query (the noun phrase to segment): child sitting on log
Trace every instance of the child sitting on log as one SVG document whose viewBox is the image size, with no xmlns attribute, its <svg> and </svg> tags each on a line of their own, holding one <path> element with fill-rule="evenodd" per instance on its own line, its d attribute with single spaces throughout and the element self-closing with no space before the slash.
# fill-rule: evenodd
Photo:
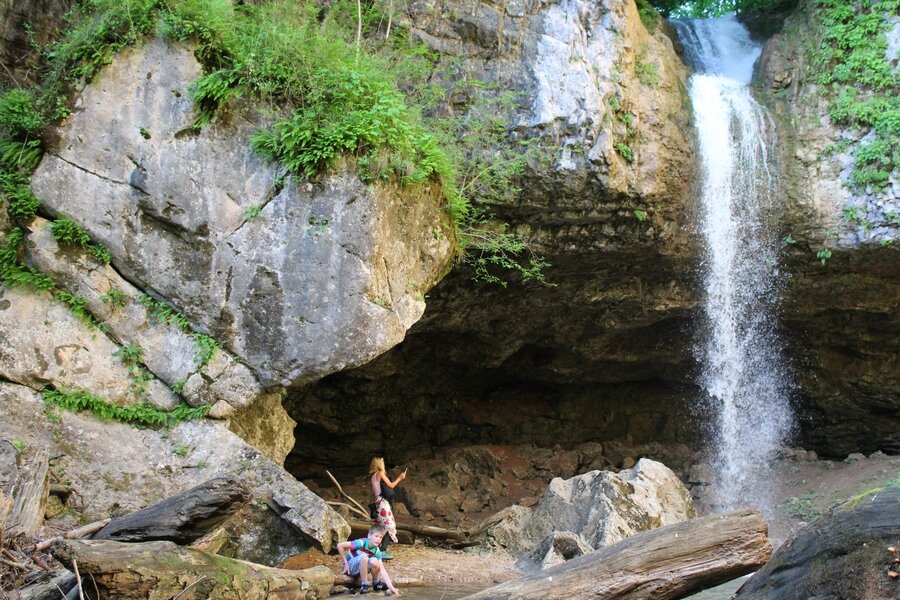
<svg viewBox="0 0 900 600">
<path fill-rule="evenodd" d="M 337 549 L 342 559 L 343 565 L 342 572 L 346 573 L 351 576 L 359 576 L 361 585 L 359 594 L 367 594 L 369 590 L 369 575 L 371 574 L 373 582 L 373 589 L 389 591 L 393 595 L 401 595 L 394 585 L 382 561 L 382 552 L 379 548 L 387 529 L 380 525 L 375 525 L 369 529 L 367 537 L 354 540 L 341 542 L 337 545 Z"/>
</svg>

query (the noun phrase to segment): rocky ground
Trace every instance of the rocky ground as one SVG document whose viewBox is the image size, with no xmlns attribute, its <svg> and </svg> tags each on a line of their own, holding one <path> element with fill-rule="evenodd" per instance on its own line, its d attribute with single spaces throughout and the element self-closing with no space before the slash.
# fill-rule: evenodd
<svg viewBox="0 0 900 600">
<path fill-rule="evenodd" d="M 900 457 L 875 453 L 870 456 L 853 455 L 842 461 L 819 460 L 814 453 L 796 449 L 783 451 L 773 468 L 770 508 L 766 510 L 773 545 L 780 545 L 793 533 L 835 504 L 872 489 L 900 479 Z M 387 563 L 405 596 L 411 598 L 448 600 L 517 576 L 512 558 L 494 555 L 486 556 L 474 549 L 453 550 L 420 542 L 413 545 L 393 545 L 391 551 L 395 559 Z M 304 557 L 292 557 L 285 565 L 295 567 L 326 564 L 338 572 L 341 566 L 337 557 L 314 554 Z M 708 487 L 694 484 L 693 491 L 701 514 L 709 511 L 712 504 Z M 531 504 L 531 497 L 517 499 Z M 415 518 L 410 515 L 401 517 L 399 521 Z"/>
</svg>

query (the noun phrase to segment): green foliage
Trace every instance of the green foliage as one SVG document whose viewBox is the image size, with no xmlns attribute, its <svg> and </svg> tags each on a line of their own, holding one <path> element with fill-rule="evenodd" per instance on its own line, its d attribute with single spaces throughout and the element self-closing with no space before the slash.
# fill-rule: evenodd
<svg viewBox="0 0 900 600">
<path fill-rule="evenodd" d="M 126 367 L 131 368 L 140 366 L 143 362 L 143 350 L 137 343 L 130 343 L 129 345 L 121 347 L 114 352 L 113 355 L 119 358 Z"/>
<path fill-rule="evenodd" d="M 110 305 L 114 309 L 123 308 L 126 304 L 128 297 L 124 292 L 116 288 L 111 288 L 109 292 L 100 296 L 100 300 L 105 303 Z"/>
<path fill-rule="evenodd" d="M 645 211 L 635 209 L 633 213 L 636 219 L 641 222 L 648 220 L 648 213 Z"/>
<path fill-rule="evenodd" d="M 20 454 L 22 452 L 26 449 L 27 446 L 26 443 L 22 440 L 18 439 L 15 439 L 10 442 Z"/>
<path fill-rule="evenodd" d="M 210 409 L 209 404 L 194 408 L 183 402 L 171 411 L 164 411 L 149 403 L 126 406 L 118 406 L 97 397 L 85 390 L 57 390 L 45 388 L 42 393 L 43 399 L 46 404 L 74 412 L 89 411 L 101 420 L 113 420 L 143 427 L 154 427 L 171 426 L 184 421 L 202 419 Z"/>
<path fill-rule="evenodd" d="M 91 329 L 107 330 L 105 325 L 98 322 L 88 311 L 86 299 L 64 290 L 57 289 L 53 279 L 31 267 L 23 265 L 19 260 L 19 246 L 24 238 L 24 232 L 19 228 L 15 228 L 7 234 L 4 244 L 0 249 L 0 281 L 9 286 L 29 289 L 36 292 L 50 292 L 54 299 L 66 305 L 79 320 Z"/>
<path fill-rule="evenodd" d="M 196 352 L 195 359 L 197 362 L 197 370 L 206 365 L 214 356 L 217 351 L 221 348 L 221 344 L 211 337 L 207 335 L 197 332 L 190 334 L 194 343 Z"/>
<path fill-rule="evenodd" d="M 628 144 L 621 142 L 619 142 L 614 145 L 615 150 L 629 163 L 633 162 L 634 156 L 632 148 Z"/>
<path fill-rule="evenodd" d="M 858 188 L 872 187 L 878 191 L 887 187 L 891 175 L 900 165 L 900 79 L 886 58 L 887 48 L 886 31 L 890 26 L 888 15 L 896 15 L 900 7 L 900 0 L 884 0 L 869 2 L 838 0 L 814 0 L 815 13 L 820 25 L 821 41 L 812 59 L 817 82 L 827 90 L 830 97 L 829 116 L 834 124 L 871 129 L 876 137 L 856 147 L 854 156 L 856 162 L 851 182 Z"/>
<path fill-rule="evenodd" d="M 51 229 L 51 233 L 57 241 L 76 246 L 88 251 L 99 263 L 108 264 L 111 260 L 111 256 L 108 250 L 104 246 L 92 243 L 89 234 L 79 225 L 67 217 L 62 217 L 52 222 Z"/>
<path fill-rule="evenodd" d="M 190 449 L 187 443 L 180 443 L 173 448 L 172 453 L 180 457 L 184 457 L 188 455 Z"/>
<path fill-rule="evenodd" d="M 785 501 L 782 506 L 785 512 L 794 517 L 809 521 L 821 515 L 821 510 L 814 504 L 815 494 L 811 493 L 807 493 L 797 497 L 792 497 Z"/>
<path fill-rule="evenodd" d="M 792 234 L 788 234 L 784 236 L 783 241 L 785 245 L 794 245 L 797 243 L 795 239 L 790 235 Z"/>
<path fill-rule="evenodd" d="M 817 251 L 816 255 L 817 259 L 821 262 L 822 265 L 826 265 L 828 260 L 832 257 L 832 251 L 828 248 L 824 248 L 824 249 Z"/>
<path fill-rule="evenodd" d="M 507 286 L 508 282 L 496 273 L 496 269 L 518 273 L 523 281 L 535 280 L 544 283 L 544 271 L 549 265 L 540 257 L 533 254 L 528 246 L 517 236 L 508 232 L 505 223 L 491 228 L 490 223 L 484 222 L 463 231 L 469 240 L 466 262 L 473 270 L 475 280 Z"/>
<path fill-rule="evenodd" d="M 715 17 L 731 12 L 769 11 L 794 4 L 796 0 L 648 0 L 650 4 L 662 15 L 666 17 L 689 17 L 698 18 Z"/>
<path fill-rule="evenodd" d="M 261 214 L 262 208 L 258 205 L 252 205 L 244 211 L 244 215 L 246 219 L 252 219 L 257 217 Z"/>
<path fill-rule="evenodd" d="M 655 32 L 661 19 L 660 13 L 654 8 L 652 0 L 636 0 L 636 3 L 640 19 L 646 28 L 651 34 Z"/>
<path fill-rule="evenodd" d="M 0 193 L 8 205 L 8 211 L 13 217 L 29 218 L 35 214 L 40 203 L 29 187 L 30 176 L 41 158 L 42 150 L 39 135 L 45 121 L 37 107 L 31 94 L 25 90 L 14 89 L 6 92 L 0 97 Z"/>
<path fill-rule="evenodd" d="M 186 318 L 178 311 L 166 302 L 158 300 L 147 294 L 143 294 L 139 300 L 140 304 L 147 308 L 152 318 L 159 322 L 169 324 L 173 324 L 185 333 L 191 333 L 191 328 Z"/>
<path fill-rule="evenodd" d="M 148 140 L 152 137 L 150 132 L 148 128 L 143 126 L 139 128 L 139 133 L 141 137 Z"/>
<path fill-rule="evenodd" d="M 649 87 L 655 88 L 659 83 L 659 75 L 656 66 L 650 62 L 646 62 L 644 53 L 642 53 L 637 58 L 635 62 L 635 74 L 641 83 Z"/>
</svg>

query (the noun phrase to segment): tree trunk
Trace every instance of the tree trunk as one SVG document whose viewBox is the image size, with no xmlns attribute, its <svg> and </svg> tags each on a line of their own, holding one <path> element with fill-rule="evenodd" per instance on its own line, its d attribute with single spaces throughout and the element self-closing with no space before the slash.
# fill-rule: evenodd
<svg viewBox="0 0 900 600">
<path fill-rule="evenodd" d="M 212 531 L 242 507 L 251 498 L 251 493 L 245 485 L 232 477 L 219 477 L 115 520 L 94 535 L 92 539 L 134 542 L 165 540 L 181 544 L 188 544 Z"/>
<path fill-rule="evenodd" d="M 7 506 L 10 502 L 7 498 L 0 497 L 0 512 L 8 512 L 7 519 L 8 536 L 13 537 L 19 534 L 24 534 L 30 537 L 34 535 L 43 522 L 44 514 L 49 492 L 48 462 L 49 454 L 46 448 L 35 449 L 34 454 L 18 467 L 12 487 L 11 497 L 12 503 L 11 508 Z"/>
<path fill-rule="evenodd" d="M 468 596 L 464 600 L 500 600 L 504 599 L 529 600 L 572 600 L 585 599 L 600 600 L 677 599 L 756 570 L 768 560 L 772 551 L 767 535 L 767 525 L 760 513 L 746 509 L 725 514 L 709 516 L 644 532 L 529 576 L 517 579 Z"/>
<path fill-rule="evenodd" d="M 73 561 L 77 564 L 86 597 L 92 597 L 95 583 L 103 600 L 167 600 L 176 597 L 180 600 L 280 600 L 295 599 L 318 600 L 328 598 L 334 579 L 332 571 L 324 566 L 301 570 L 279 569 L 224 557 L 162 541 L 135 543 L 89 540 L 79 541 L 59 540 L 52 545 L 51 552 L 62 563 L 73 569 Z"/>
</svg>

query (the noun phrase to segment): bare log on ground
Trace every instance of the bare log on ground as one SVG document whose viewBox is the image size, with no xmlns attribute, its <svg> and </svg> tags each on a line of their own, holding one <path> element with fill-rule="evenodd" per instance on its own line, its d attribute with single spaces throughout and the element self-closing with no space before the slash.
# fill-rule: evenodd
<svg viewBox="0 0 900 600">
<path fill-rule="evenodd" d="M 436 539 L 449 540 L 468 540 L 467 532 L 460 530 L 454 530 L 431 526 L 422 526 L 413 524 L 396 522 L 397 532 L 404 531 L 417 535 Z M 372 526 L 371 522 L 358 521 L 354 520 L 346 520 L 353 531 L 366 531 Z"/>
<path fill-rule="evenodd" d="M 213 530 L 235 513 L 251 498 L 249 487 L 232 477 L 219 477 L 115 520 L 94 535 L 92 539 L 134 542 L 165 540 L 181 544 L 189 544 Z"/>
<path fill-rule="evenodd" d="M 165 541 L 138 543 L 126 543 L 104 540 L 59 540 L 52 545 L 51 552 L 61 562 L 71 568 L 76 561 L 83 580 L 95 581 L 102 598 L 110 600 L 132 600 L 136 598 L 177 598 L 181 600 L 205 600 L 209 598 L 240 598 L 244 600 L 272 600 L 285 598 L 315 600 L 327 598 L 334 582 L 334 575 L 328 567 L 320 566 L 302 570 L 279 569 L 232 559 L 181 546 Z"/>
<path fill-rule="evenodd" d="M 767 525 L 759 511 L 740 510 L 725 514 L 703 517 L 637 534 L 619 542 L 523 578 L 516 579 L 469 596 L 463 600 L 500 600 L 514 598 L 518 600 L 576 600 L 580 599 L 605 600 L 677 599 L 730 580 L 758 569 L 770 558 L 772 548 L 767 536 Z"/>
</svg>

